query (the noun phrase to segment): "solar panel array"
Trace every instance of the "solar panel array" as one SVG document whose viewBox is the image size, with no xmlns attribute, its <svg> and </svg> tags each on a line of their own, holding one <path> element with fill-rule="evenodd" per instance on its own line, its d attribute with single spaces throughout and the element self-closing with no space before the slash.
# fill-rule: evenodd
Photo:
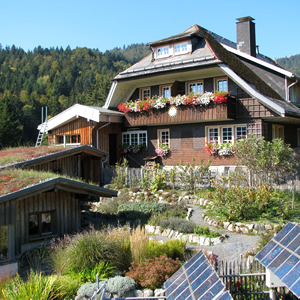
<svg viewBox="0 0 300 300">
<path fill-rule="evenodd" d="M 288 223 L 255 257 L 267 268 L 280 279 L 293 294 L 300 298 L 300 227 L 292 223 Z"/>
<path fill-rule="evenodd" d="M 189 300 L 204 299 L 210 300 L 214 299 L 227 300 L 232 298 L 229 292 L 225 290 L 224 285 L 206 258 L 202 251 L 200 251 L 187 262 L 170 278 L 164 283 L 164 287 L 166 290 L 166 296 L 168 300 L 182 299 Z"/>
</svg>

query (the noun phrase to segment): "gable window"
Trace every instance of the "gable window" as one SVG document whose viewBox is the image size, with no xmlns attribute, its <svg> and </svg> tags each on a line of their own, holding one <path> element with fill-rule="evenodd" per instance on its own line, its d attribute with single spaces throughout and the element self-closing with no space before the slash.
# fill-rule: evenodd
<svg viewBox="0 0 300 300">
<path fill-rule="evenodd" d="M 206 127 L 206 141 L 215 141 L 220 144 L 226 143 L 231 142 L 229 143 L 233 143 L 246 138 L 247 136 L 247 126 L 245 125 L 229 125 L 225 126 L 210 126 Z"/>
<path fill-rule="evenodd" d="M 142 100 L 146 100 L 146 99 L 151 97 L 150 87 L 146 87 L 148 88 L 141 88 L 140 91 L 140 99 Z"/>
<path fill-rule="evenodd" d="M 272 139 L 281 138 L 283 141 L 284 139 L 284 126 L 282 125 L 277 125 L 273 124 L 272 127 Z"/>
<path fill-rule="evenodd" d="M 169 85 L 164 85 L 166 86 L 161 86 L 160 89 L 160 93 L 163 98 L 170 98 L 171 94 L 171 86 Z"/>
<path fill-rule="evenodd" d="M 143 130 L 136 131 L 138 130 L 134 130 L 132 131 L 123 132 L 122 135 L 122 144 L 133 145 L 144 145 L 147 149 L 147 131 L 145 130 L 141 131 Z"/>
<path fill-rule="evenodd" d="M 188 93 L 192 93 L 193 92 L 195 94 L 203 94 L 204 90 L 203 85 L 203 81 L 198 81 L 194 82 L 188 82 L 187 85 L 187 91 Z"/>
<path fill-rule="evenodd" d="M 54 232 L 54 211 L 50 211 L 48 212 L 43 212 L 31 213 L 29 216 L 29 237 L 32 238 L 55 233 Z"/>
<path fill-rule="evenodd" d="M 228 92 L 228 82 L 227 77 L 221 77 L 219 78 L 215 78 L 215 91 L 221 91 Z"/>
<path fill-rule="evenodd" d="M 9 231 L 8 226 L 0 226 L 0 261 L 3 260 L 5 260 L 9 258 Z"/>
<path fill-rule="evenodd" d="M 170 147 L 170 130 L 168 129 L 159 129 L 158 132 L 158 146 L 161 145 L 166 145 Z"/>
<path fill-rule="evenodd" d="M 188 51 L 188 43 L 186 42 L 184 43 L 176 44 L 174 45 L 175 55 L 180 54 L 187 53 Z"/>
<path fill-rule="evenodd" d="M 170 47 L 168 46 L 163 46 L 165 47 L 157 48 L 157 58 L 160 58 L 169 56 L 170 52 Z"/>
</svg>

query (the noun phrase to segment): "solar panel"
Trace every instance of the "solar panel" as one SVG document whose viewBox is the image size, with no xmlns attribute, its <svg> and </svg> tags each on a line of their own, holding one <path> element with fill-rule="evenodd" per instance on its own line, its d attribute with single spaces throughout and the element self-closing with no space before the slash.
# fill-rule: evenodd
<svg viewBox="0 0 300 300">
<path fill-rule="evenodd" d="M 293 294 L 300 298 L 300 227 L 297 225 L 292 223 L 288 223 L 255 257 L 267 268 L 280 279 Z"/>
<path fill-rule="evenodd" d="M 192 300 L 200 299 L 203 300 L 228 300 L 232 298 L 229 292 L 225 290 L 225 286 L 218 276 L 202 251 L 200 251 L 187 262 L 170 278 L 164 283 L 164 287 L 166 290 L 166 296 L 168 300 L 181 300 L 179 299 Z"/>
</svg>

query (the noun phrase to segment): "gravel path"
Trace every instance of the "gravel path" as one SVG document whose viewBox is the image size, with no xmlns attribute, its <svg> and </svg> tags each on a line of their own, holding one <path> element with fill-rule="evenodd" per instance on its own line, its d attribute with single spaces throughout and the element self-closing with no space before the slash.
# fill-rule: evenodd
<svg viewBox="0 0 300 300">
<path fill-rule="evenodd" d="M 240 258 L 248 251 L 255 250 L 257 243 L 260 238 L 259 236 L 253 236 L 235 233 L 229 231 L 224 229 L 220 229 L 213 227 L 209 226 L 202 218 L 202 214 L 205 210 L 198 206 L 188 205 L 188 207 L 192 207 L 193 211 L 191 218 L 191 220 L 198 224 L 202 226 L 208 226 L 212 229 L 216 230 L 221 233 L 230 236 L 219 244 L 211 246 L 199 246 L 189 245 L 189 248 L 204 249 L 212 252 L 217 255 L 219 260 L 228 260 L 226 261 L 236 260 Z"/>
</svg>

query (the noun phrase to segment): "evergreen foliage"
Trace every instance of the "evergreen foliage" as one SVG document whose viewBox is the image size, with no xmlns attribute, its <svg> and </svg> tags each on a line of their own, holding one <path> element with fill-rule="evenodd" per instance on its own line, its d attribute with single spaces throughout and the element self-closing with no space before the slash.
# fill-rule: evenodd
<svg viewBox="0 0 300 300">
<path fill-rule="evenodd" d="M 43 48 L 39 46 L 32 51 L 25 52 L 23 49 L 12 46 L 0 47 L 0 147 L 14 146 L 25 143 L 34 144 L 38 133 L 36 128 L 41 122 L 41 107 L 48 106 L 48 115 L 53 116 L 66 109 L 76 103 L 94 106 L 103 106 L 114 76 L 138 61 L 151 51 L 143 44 L 133 44 L 123 49 L 117 48 L 103 53 L 98 50 L 85 48 L 78 48 L 71 50 L 69 46 L 65 49 L 61 48 Z M 12 127 L 16 131 L 12 134 Z"/>
<path fill-rule="evenodd" d="M 287 70 L 288 70 L 296 75 L 300 76 L 300 54 L 299 54 L 291 56 L 280 58 L 276 60 L 276 63 L 281 67 Z"/>
</svg>

